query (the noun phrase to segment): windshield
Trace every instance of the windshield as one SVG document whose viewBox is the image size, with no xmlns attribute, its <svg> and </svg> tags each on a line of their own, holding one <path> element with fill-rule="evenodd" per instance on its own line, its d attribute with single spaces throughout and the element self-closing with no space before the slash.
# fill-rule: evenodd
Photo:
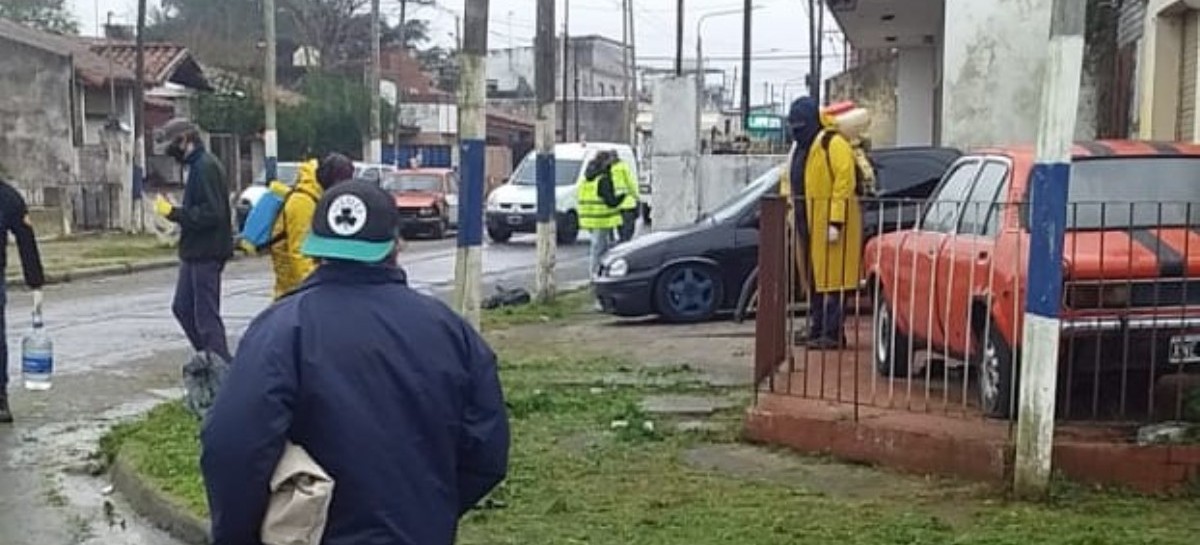
<svg viewBox="0 0 1200 545">
<path fill-rule="evenodd" d="M 388 176 L 383 184 L 383 189 L 394 192 L 440 192 L 442 189 L 442 180 L 440 176 L 429 174 L 394 174 Z"/>
<path fill-rule="evenodd" d="M 555 180 L 557 186 L 567 186 L 574 185 L 580 176 L 582 161 L 556 158 L 555 163 Z M 511 177 L 512 185 L 531 186 L 536 185 L 536 153 L 530 153 L 522 161 Z"/>
<path fill-rule="evenodd" d="M 710 218 L 713 223 L 722 223 L 739 217 L 748 207 L 753 206 L 772 188 L 778 184 L 781 167 L 775 167 L 752 182 L 741 191 L 701 219 Z"/>
<path fill-rule="evenodd" d="M 1200 227 L 1200 158 L 1168 157 L 1150 157 L 1146 158 L 1113 158 L 1080 160 L 1073 163 L 1069 187 L 1069 206 L 1067 212 L 1067 228 L 1077 230 L 1118 229 L 1168 227 Z"/>
<path fill-rule="evenodd" d="M 293 185 L 296 181 L 297 174 L 299 169 L 299 165 L 293 164 L 279 164 L 277 167 L 277 176 L 278 180 L 288 185 Z M 266 185 L 265 178 L 266 175 L 265 170 L 260 171 L 254 182 L 255 185 Z"/>
</svg>

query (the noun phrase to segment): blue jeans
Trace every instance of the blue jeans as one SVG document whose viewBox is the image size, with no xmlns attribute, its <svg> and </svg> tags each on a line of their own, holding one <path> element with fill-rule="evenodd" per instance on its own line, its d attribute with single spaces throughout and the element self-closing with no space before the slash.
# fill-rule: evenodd
<svg viewBox="0 0 1200 545">
<path fill-rule="evenodd" d="M 814 292 L 811 298 L 809 326 L 809 340 L 825 339 L 840 343 L 844 335 L 844 323 L 843 300 L 844 294 L 839 292 L 819 293 Z"/>
<path fill-rule="evenodd" d="M 225 265 L 224 261 L 185 261 L 181 263 L 172 309 L 174 314 L 194 350 L 198 352 L 208 351 L 223 357 L 228 363 L 232 358 L 227 343 L 226 330 L 220 315 L 221 289 L 221 277 Z"/>
<path fill-rule="evenodd" d="M 589 265 L 589 273 L 594 276 L 598 272 L 601 262 L 602 256 L 611 248 L 612 242 L 612 229 L 590 230 L 591 242 L 590 242 Z"/>
</svg>

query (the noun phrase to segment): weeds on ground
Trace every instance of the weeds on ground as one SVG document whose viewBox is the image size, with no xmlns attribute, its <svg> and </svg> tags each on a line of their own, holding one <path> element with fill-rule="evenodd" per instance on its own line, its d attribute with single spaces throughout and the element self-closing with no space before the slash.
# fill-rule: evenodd
<svg viewBox="0 0 1200 545">
<path fill-rule="evenodd" d="M 559 293 L 555 300 L 548 304 L 530 304 L 483 311 L 482 322 L 482 330 L 487 331 L 500 330 L 518 326 L 561 321 L 584 312 L 590 299 L 590 292 L 586 290 L 571 291 Z"/>
</svg>

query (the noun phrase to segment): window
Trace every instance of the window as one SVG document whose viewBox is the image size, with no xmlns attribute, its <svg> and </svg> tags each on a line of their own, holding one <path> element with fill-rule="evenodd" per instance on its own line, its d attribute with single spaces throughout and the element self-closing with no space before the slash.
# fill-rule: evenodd
<svg viewBox="0 0 1200 545">
<path fill-rule="evenodd" d="M 997 204 L 998 196 L 1002 194 L 1002 188 L 1006 187 L 1006 182 L 1008 175 L 1008 168 L 1006 164 L 998 161 L 988 161 L 982 168 L 968 199 L 960 219 L 958 233 L 974 235 L 993 236 L 998 232 L 1000 208 Z"/>
<path fill-rule="evenodd" d="M 921 230 L 948 233 L 953 232 L 958 222 L 961 209 L 969 194 L 976 174 L 979 169 L 979 161 L 968 161 L 956 165 L 952 171 L 945 179 L 935 196 L 929 203 L 921 225 Z"/>
</svg>

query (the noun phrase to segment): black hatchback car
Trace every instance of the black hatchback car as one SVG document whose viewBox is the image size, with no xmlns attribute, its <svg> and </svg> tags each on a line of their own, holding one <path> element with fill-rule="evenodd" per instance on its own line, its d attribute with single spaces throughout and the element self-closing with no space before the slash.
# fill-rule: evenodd
<svg viewBox="0 0 1200 545">
<path fill-rule="evenodd" d="M 758 227 L 760 204 L 763 197 L 777 188 L 781 167 L 776 167 L 759 177 L 731 199 L 686 228 L 652 233 L 616 247 L 604 256 L 593 286 L 601 308 L 607 313 L 623 317 L 659 316 L 667 322 L 695 322 L 709 319 L 719 312 L 734 309 L 743 284 L 757 265 L 759 240 Z M 866 202 L 863 221 L 865 239 L 887 232 L 911 227 L 918 216 L 919 206 L 934 190 L 947 168 L 962 155 L 960 151 L 949 148 L 912 147 L 875 150 L 869 155 L 875 167 L 881 202 Z"/>
</svg>

